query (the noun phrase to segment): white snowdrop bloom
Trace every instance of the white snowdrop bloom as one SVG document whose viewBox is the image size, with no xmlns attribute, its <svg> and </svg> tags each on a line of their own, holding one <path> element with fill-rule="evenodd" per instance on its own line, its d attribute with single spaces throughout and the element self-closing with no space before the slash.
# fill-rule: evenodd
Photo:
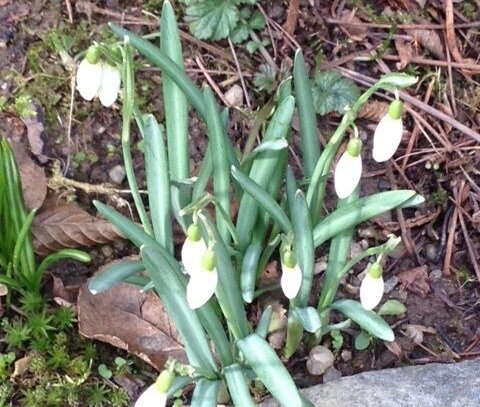
<svg viewBox="0 0 480 407">
<path fill-rule="evenodd" d="M 175 376 L 174 373 L 167 370 L 163 370 L 158 377 L 155 383 L 150 386 L 143 392 L 135 403 L 135 407 L 162 407 L 166 406 L 167 400 L 167 393 L 170 388 Z"/>
<path fill-rule="evenodd" d="M 372 264 L 367 273 L 361 283 L 360 290 L 360 300 L 362 305 L 364 309 L 370 310 L 374 309 L 380 302 L 383 296 L 384 290 L 384 281 L 382 275 L 382 267 L 377 263 Z"/>
<path fill-rule="evenodd" d="M 296 297 L 300 289 L 302 282 L 302 273 L 300 267 L 296 261 L 295 256 L 292 251 L 287 250 L 282 257 L 282 267 L 281 286 L 284 293 L 287 298 L 292 299 Z"/>
<path fill-rule="evenodd" d="M 214 295 L 218 281 L 218 276 L 215 264 L 215 255 L 212 249 L 210 247 L 206 252 L 201 261 L 197 264 L 196 269 L 190 272 L 190 279 L 187 286 L 187 300 L 188 304 L 191 309 L 196 309 L 207 303 L 210 298 Z"/>
<path fill-rule="evenodd" d="M 202 263 L 203 258 L 207 251 L 207 246 L 201 235 L 200 227 L 196 224 L 189 225 L 187 232 L 187 236 L 182 247 L 181 252 L 181 259 L 185 270 L 190 276 L 194 273 L 199 270 L 199 267 Z"/>
<path fill-rule="evenodd" d="M 378 124 L 375 130 L 373 142 L 373 152 L 372 154 L 375 161 L 382 162 L 389 160 L 394 155 L 400 144 L 402 139 L 403 131 L 402 115 L 403 105 L 401 101 L 396 100 L 391 103 L 389 108 L 389 112 L 384 116 Z"/>
<path fill-rule="evenodd" d="M 81 95 L 85 100 L 90 101 L 97 95 L 100 89 L 102 82 L 102 78 L 103 68 L 101 63 L 91 63 L 85 57 L 78 66 L 76 78 L 77 85 L 77 89 Z"/>
<path fill-rule="evenodd" d="M 99 89 L 98 94 L 100 101 L 105 107 L 109 107 L 113 105 L 116 100 L 117 100 L 121 85 L 121 75 L 119 69 L 110 65 L 106 63 L 103 66 L 101 85 Z"/>
<path fill-rule="evenodd" d="M 155 383 L 150 386 L 143 392 L 135 403 L 135 407 L 162 407 L 166 406 L 167 398 L 167 393 L 161 392 L 156 383 Z"/>
<path fill-rule="evenodd" d="M 360 181 L 362 170 L 361 147 L 362 141 L 356 137 L 349 141 L 349 144 L 346 151 L 341 156 L 336 166 L 334 174 L 334 185 L 337 196 L 342 199 L 347 198 L 355 189 Z"/>
</svg>

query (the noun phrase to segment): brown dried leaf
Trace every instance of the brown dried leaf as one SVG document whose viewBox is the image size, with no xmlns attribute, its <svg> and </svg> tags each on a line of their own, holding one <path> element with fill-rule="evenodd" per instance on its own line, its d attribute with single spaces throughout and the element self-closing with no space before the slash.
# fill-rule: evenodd
<svg viewBox="0 0 480 407">
<path fill-rule="evenodd" d="M 43 155 L 44 141 L 43 142 L 44 124 L 44 113 L 41 105 L 39 101 L 35 101 L 30 103 L 27 109 L 32 112 L 34 112 L 33 116 L 24 118 L 22 119 L 26 127 L 27 131 L 27 135 L 30 146 L 31 151 L 43 165 L 45 163 L 49 160 L 47 157 Z"/>
<path fill-rule="evenodd" d="M 47 180 L 44 169 L 36 164 L 30 157 L 25 150 L 24 146 L 19 141 L 13 140 L 9 140 L 13 150 L 19 169 L 25 205 L 28 210 L 39 208 L 43 205 L 47 194 Z"/>
<path fill-rule="evenodd" d="M 401 358 L 403 354 L 403 351 L 400 345 L 395 341 L 391 342 L 384 342 L 385 345 L 389 351 L 399 358 Z"/>
<path fill-rule="evenodd" d="M 422 266 L 400 272 L 397 276 L 404 289 L 407 289 L 424 297 L 430 291 L 430 287 L 428 281 L 428 268 L 426 264 Z"/>
<path fill-rule="evenodd" d="M 363 105 L 359 112 L 358 117 L 361 118 L 370 120 L 378 122 L 383 118 L 388 111 L 388 107 L 389 107 L 388 103 L 381 101 L 375 100 L 371 100 Z"/>
<path fill-rule="evenodd" d="M 89 338 L 106 342 L 136 355 L 159 371 L 163 369 L 164 363 L 168 357 L 172 357 L 182 362 L 186 363 L 186 356 L 178 333 L 167 315 L 162 303 L 153 292 L 141 293 L 138 287 L 127 284 L 119 284 L 103 293 L 96 295 L 90 293 L 87 282 L 81 288 L 78 299 L 78 310 L 79 330 L 81 334 Z"/>
<path fill-rule="evenodd" d="M 407 324 L 401 327 L 405 329 L 405 335 L 412 339 L 413 342 L 417 344 L 421 344 L 423 341 L 423 334 L 425 333 L 436 334 L 436 332 L 434 328 L 423 326 L 425 325 L 411 324 Z"/>
<path fill-rule="evenodd" d="M 55 207 L 46 209 L 36 216 L 32 229 L 34 240 L 35 250 L 38 254 L 43 255 L 64 248 L 89 247 L 98 244 L 102 244 L 122 238 L 120 232 L 110 223 L 104 220 L 96 218 L 85 211 L 74 203 L 70 203 Z"/>
<path fill-rule="evenodd" d="M 14 371 L 11 377 L 14 378 L 20 376 L 21 376 L 26 372 L 27 372 L 35 355 L 31 353 L 15 361 L 14 366 Z"/>
<path fill-rule="evenodd" d="M 412 36 L 415 42 L 419 44 L 433 55 L 440 60 L 445 60 L 445 54 L 443 44 L 444 43 L 437 32 L 432 30 L 411 29 L 413 30 L 407 30 L 407 33 Z"/>
<path fill-rule="evenodd" d="M 399 61 L 397 68 L 402 71 L 411 61 L 413 57 L 413 51 L 411 42 L 408 42 L 401 39 L 396 39 L 395 42 L 395 46 L 399 55 L 400 59 L 400 63 Z"/>
<path fill-rule="evenodd" d="M 368 32 L 368 28 L 363 26 L 359 26 L 347 24 L 341 24 L 340 29 L 350 38 L 354 41 L 363 41 L 366 37 Z M 354 11 L 344 10 L 341 15 L 340 19 L 344 22 L 355 23 L 361 23 L 361 20 L 356 17 Z"/>
</svg>

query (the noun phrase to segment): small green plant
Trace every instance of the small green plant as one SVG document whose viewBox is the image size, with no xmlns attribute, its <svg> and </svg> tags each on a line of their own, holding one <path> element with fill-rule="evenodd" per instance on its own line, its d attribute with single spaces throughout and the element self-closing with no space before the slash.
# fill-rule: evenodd
<svg viewBox="0 0 480 407">
<path fill-rule="evenodd" d="M 348 255 L 355 226 L 391 209 L 416 206 L 424 200 L 413 191 L 397 190 L 359 197 L 362 148 L 355 122 L 359 110 L 377 90 L 391 91 L 413 85 L 417 79 L 401 74 L 386 75 L 365 92 L 335 107 L 345 114 L 323 151 L 320 147 L 311 85 L 302 53 L 296 52 L 292 79 L 286 79 L 279 86 L 259 145 L 239 159 L 226 133 L 227 112 L 220 111 L 210 88 L 198 89 L 185 74 L 181 46 L 174 13 L 169 1 L 165 1 L 162 12 L 160 47 L 114 24 L 110 28 L 123 41 L 123 45 L 95 44 L 86 55 L 96 53 L 99 59 L 87 61 L 94 66 L 90 78 L 82 73 L 78 81 L 80 93 L 98 94 L 104 78 L 99 73 L 106 62 L 114 64 L 122 76 L 122 150 L 126 172 L 141 227 L 106 205 L 95 201 L 96 209 L 140 249 L 141 260 L 117 263 L 92 279 L 88 288 L 95 295 L 123 281 L 138 285 L 144 290 L 155 288 L 183 340 L 189 365 L 170 359 L 154 384 L 143 393 L 135 406 L 165 405 L 167 399 L 194 381 L 191 406 L 215 405 L 221 387 L 226 386 L 233 404 L 246 407 L 255 405 L 251 390 L 253 383 L 260 383 L 284 406 L 312 406 L 301 394 L 279 357 L 266 340 L 273 312 L 272 307 L 266 307 L 256 327 L 252 327 L 247 318 L 245 303 L 251 303 L 266 292 L 256 285 L 265 265 L 274 258 L 280 259 L 282 273 L 280 284 L 266 290 L 281 289 L 289 306 L 286 344 L 282 351 L 284 358 L 292 357 L 307 334 L 310 343 L 318 343 L 329 333 L 339 349 L 342 341 L 339 330 L 354 322 L 370 336 L 391 342 L 395 337 L 392 328 L 374 311 L 383 297 L 383 261 L 401 240 L 393 236 L 382 245 L 370 248 L 348 261 Z M 134 49 L 161 69 L 163 77 L 166 139 L 154 115 L 141 113 L 135 97 Z M 391 158 L 398 147 L 403 132 L 402 103 L 397 96 L 387 114 L 380 122 L 374 135 L 373 158 L 381 163 Z M 190 171 L 188 149 L 188 106 L 189 102 L 205 123 L 209 140 L 208 148 L 196 178 Z M 149 209 L 148 213 L 140 195 L 132 162 L 131 129 L 134 120 L 145 142 L 145 164 Z M 341 279 L 362 259 L 373 258 L 360 288 L 360 301 L 336 298 Z M 291 134 L 291 121 L 296 107 L 298 111 L 300 144 L 304 178 L 300 183 L 286 161 Z M 328 242 L 331 246 L 320 298 L 311 298 L 316 249 Z M 338 198 L 337 207 L 327 215 L 323 211 L 328 180 L 336 154 L 350 129 L 353 134 L 334 171 L 334 187 Z M 233 15 L 237 3 L 212 1 L 194 2 L 199 17 L 195 29 L 206 25 L 203 12 L 214 5 L 211 17 Z M 175 258 L 172 217 L 180 224 L 186 237 L 181 250 L 181 261 Z M 332 312 L 343 314 L 347 321 L 332 325 L 329 317 Z M 231 217 L 233 202 L 239 203 L 236 221 Z M 117 99 L 118 89 L 112 87 L 109 100 Z M 214 191 L 206 191 L 211 179 Z"/>
</svg>

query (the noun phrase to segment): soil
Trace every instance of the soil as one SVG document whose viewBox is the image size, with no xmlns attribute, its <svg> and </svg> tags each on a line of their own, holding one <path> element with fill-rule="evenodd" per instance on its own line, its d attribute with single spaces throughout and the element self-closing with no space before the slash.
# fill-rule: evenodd
<svg viewBox="0 0 480 407">
<path fill-rule="evenodd" d="M 416 121 L 409 115 L 404 126 L 417 134 L 417 142 L 407 157 L 402 151 L 393 165 L 386 166 L 366 161 L 362 193 L 366 194 L 379 189 L 414 188 L 426 198 L 427 204 L 421 209 L 404 211 L 404 220 L 393 212 L 359 228 L 354 239 L 356 249 L 374 245 L 391 232 L 401 234 L 411 246 L 402 245 L 389 262 L 385 277 L 391 288 L 385 299 L 400 299 L 408 309 L 405 316 L 388 318 L 396 326 L 415 325 L 417 330 L 397 332 L 397 347 L 387 347 L 380 341 L 366 351 L 355 351 L 350 335 L 345 335 L 343 349 L 351 352 L 351 356 L 340 352 L 335 367 L 344 375 L 402 365 L 435 362 L 452 362 L 480 355 L 480 288 L 475 270 L 479 268 L 480 238 L 479 205 L 480 201 L 479 150 L 476 142 L 448 123 L 439 122 L 411 105 L 429 124 L 425 134 L 415 129 Z M 49 159 L 41 163 L 38 156 L 32 157 L 49 173 L 53 160 L 60 160 L 63 173 L 67 178 L 91 184 L 112 183 L 108 172 L 122 161 L 120 150 L 121 113 L 119 107 L 104 110 L 98 102 L 86 103 L 75 93 L 71 125 L 69 129 L 69 112 L 71 101 L 71 74 L 51 45 L 52 31 L 73 39 L 69 52 L 72 56 L 84 50 L 92 41 L 112 38 L 104 24 L 109 20 L 137 19 L 152 23 L 141 11 L 147 7 L 154 15 L 159 13 L 156 0 L 127 2 L 112 0 L 97 2 L 93 12 L 87 14 L 84 1 L 72 2 L 73 25 L 69 22 L 68 1 L 42 0 L 31 2 L 0 0 L 0 95 L 8 100 L 0 115 L 0 132 L 26 140 L 26 128 L 13 106 L 20 95 L 29 95 L 40 103 L 45 113 L 43 133 L 39 136 L 45 144 L 41 153 Z M 317 64 L 337 65 L 377 79 L 386 70 L 397 71 L 396 62 L 379 57 L 378 63 L 363 60 L 355 61 L 352 55 L 383 42 L 387 48 L 378 55 L 398 55 L 395 46 L 388 37 L 390 32 L 381 25 L 368 31 L 353 32 L 353 28 L 334 23 L 343 15 L 337 3 L 316 0 L 302 3 L 293 39 L 304 49 L 307 62 L 313 67 Z M 480 94 L 477 76 L 455 68 L 450 76 L 446 67 L 440 67 L 440 79 L 435 85 L 429 104 L 478 132 L 480 128 Z M 374 2 L 352 1 L 340 2 L 346 11 L 357 10 L 357 18 L 376 24 L 382 24 L 380 16 L 394 15 L 405 20 L 396 23 L 443 24 L 442 2 L 434 1 L 416 16 L 420 1 L 404 0 L 400 2 L 381 0 Z M 194 58 L 201 57 L 212 79 L 218 84 L 226 81 L 237 71 L 233 58 L 218 57 L 231 54 L 227 42 L 210 43 L 212 50 L 195 41 L 184 42 L 187 71 L 199 85 L 207 81 L 198 67 Z M 252 107 L 230 112 L 230 135 L 235 145 L 242 148 L 252 125 L 253 112 L 267 100 L 268 94 L 254 90 L 252 79 L 256 68 L 263 60 L 260 53 L 250 55 L 243 45 L 235 47 L 246 80 Z M 89 266 L 61 264 L 51 271 L 67 286 L 83 282 L 105 262 L 136 252 L 125 241 L 90 249 L 94 262 Z M 158 72 L 140 66 L 138 86 L 143 111 L 162 112 Z M 116 207 L 129 217 L 128 206 L 117 206 L 119 197 L 63 190 L 49 191 L 57 197 L 72 196 L 81 207 L 94 214 L 92 199 L 98 199 Z M 295 47 L 276 26 L 271 25 L 274 47 L 268 48 L 277 62 L 291 66 Z M 206 149 L 205 129 L 192 113 L 190 128 L 192 168 L 196 168 Z M 480 36 L 477 28 L 457 30 L 457 39 L 466 61 L 479 56 Z M 409 62 L 405 70 L 424 78 L 412 94 L 418 101 L 423 101 L 436 67 Z M 300 350 L 287 364 L 302 387 L 320 382 L 322 378 L 307 375 L 304 362 L 307 355 Z M 362 262 L 344 281 L 339 296 L 358 296 L 359 280 L 357 276 L 367 264 Z M 288 2 L 265 1 L 262 6 L 277 24 L 284 25 Z M 145 187 L 142 151 L 138 134 L 133 134 L 134 165 L 141 190 Z M 464 1 L 474 7 L 472 12 L 465 4 L 457 10 L 456 21 L 469 22 L 480 20 L 478 1 Z M 338 115 L 331 114 L 318 120 L 323 139 L 327 139 L 339 120 Z M 399 35 L 416 44 L 428 59 L 438 59 L 424 42 L 403 30 Z M 376 123 L 367 117 L 357 123 L 363 138 L 372 133 Z M 290 161 L 299 174 L 298 146 L 294 145 Z M 136 23 L 128 28 L 140 33 L 148 33 L 153 27 Z M 412 341 L 412 332 L 425 330 L 422 341 Z M 219 85 L 224 94 L 232 85 L 232 81 Z M 459 221 L 453 226 L 452 217 L 463 217 L 465 228 Z M 445 257 L 449 252 L 452 259 L 444 267 Z M 316 286 L 321 286 L 321 272 L 316 279 Z M 326 253 L 318 252 L 319 264 Z M 454 85 L 452 91 L 447 83 L 450 79 Z M 128 188 L 125 181 L 118 188 Z M 155 113 L 160 122 L 162 113 Z M 113 356 L 117 349 L 109 348 Z M 269 38 L 267 31 L 261 34 Z"/>
</svg>

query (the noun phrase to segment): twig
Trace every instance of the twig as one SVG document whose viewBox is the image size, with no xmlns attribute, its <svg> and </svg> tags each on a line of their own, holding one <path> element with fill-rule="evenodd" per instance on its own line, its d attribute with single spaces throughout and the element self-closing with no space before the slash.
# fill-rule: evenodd
<svg viewBox="0 0 480 407">
<path fill-rule="evenodd" d="M 421 57 L 414 57 L 410 59 L 410 63 L 422 65 L 445 67 L 449 65 L 447 61 L 429 59 Z M 480 73 L 480 66 L 477 64 L 465 62 L 459 63 L 461 62 L 451 62 L 450 64 L 452 68 L 462 69 L 470 71 L 474 73 Z M 400 57 L 396 55 L 383 55 L 382 58 L 386 60 L 396 61 L 400 61 Z"/>
<path fill-rule="evenodd" d="M 69 17 L 69 21 L 72 25 L 74 23 L 73 19 L 73 15 L 72 6 L 70 0 L 65 0 L 66 5 L 67 9 L 68 17 Z"/>
<path fill-rule="evenodd" d="M 456 107 L 455 96 L 455 89 L 453 84 L 452 65 L 451 56 L 450 51 L 448 47 L 446 47 L 447 66 L 448 80 L 450 92 L 452 108 L 454 114 L 454 118 L 458 116 L 458 112 Z"/>
<path fill-rule="evenodd" d="M 443 270 L 443 275 L 451 275 L 450 268 L 452 255 L 456 229 L 458 217 L 458 207 L 455 205 L 452 216 L 451 215 L 450 224 L 448 230 L 448 240 L 447 240 L 445 256 Z"/>
<path fill-rule="evenodd" d="M 251 104 L 249 95 L 247 91 L 247 89 L 242 70 L 237 57 L 234 46 L 229 37 L 228 39 L 229 45 L 233 56 L 238 73 L 240 79 L 246 102 L 248 107 L 251 108 Z"/>
<path fill-rule="evenodd" d="M 449 49 L 454 60 L 457 62 L 464 63 L 463 58 L 458 48 L 456 41 L 455 31 L 454 24 L 454 13 L 453 4 L 452 0 L 445 0 L 445 28 L 447 43 Z"/>
<path fill-rule="evenodd" d="M 340 25 L 344 25 L 361 27 L 374 28 L 385 28 L 389 29 L 392 28 L 392 24 L 382 24 L 362 22 L 350 22 L 338 19 L 331 18 L 327 18 L 325 21 L 329 24 Z M 421 29 L 444 30 L 446 25 L 441 24 L 398 24 L 395 28 L 404 30 L 415 29 Z M 455 28 L 475 28 L 480 27 L 480 21 L 475 21 L 473 22 L 457 24 Z"/>
<path fill-rule="evenodd" d="M 210 85 L 221 99 L 225 106 L 229 106 L 229 105 L 220 89 L 217 84 L 213 80 L 205 68 L 200 58 L 196 56 L 195 60 L 200 69 Z"/>
<path fill-rule="evenodd" d="M 67 128 L 67 158 L 64 170 L 63 169 L 63 174 L 66 175 L 69 169 L 71 158 L 71 154 L 70 150 L 71 144 L 71 136 L 73 117 L 74 102 L 75 94 L 75 90 L 76 70 L 74 66 L 72 73 L 71 78 L 70 88 L 71 87 L 69 112 Z"/>
</svg>

